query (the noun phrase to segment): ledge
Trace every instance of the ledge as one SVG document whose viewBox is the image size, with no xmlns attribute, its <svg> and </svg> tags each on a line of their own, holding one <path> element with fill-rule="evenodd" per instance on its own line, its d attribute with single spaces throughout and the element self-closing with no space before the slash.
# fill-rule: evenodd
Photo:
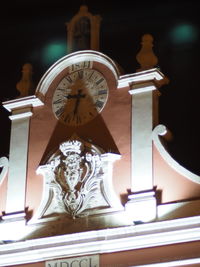
<svg viewBox="0 0 200 267">
<path fill-rule="evenodd" d="M 193 217 L 170 220 L 166 221 L 149 223 L 137 225 L 85 232 L 44 238 L 10 243 L 11 244 L 4 244 L 0 246 L 0 266 L 9 266 L 13 265 L 38 262 L 65 257 L 71 257 L 85 255 L 89 255 L 124 251 L 145 248 L 196 241 L 200 241 L 200 216 L 193 216 Z"/>
<path fill-rule="evenodd" d="M 150 81 L 155 80 L 159 81 L 164 79 L 165 75 L 158 70 L 160 69 L 155 68 L 154 69 L 150 69 L 145 71 L 138 72 L 131 74 L 120 76 L 118 82 L 118 89 L 129 86 L 132 84 L 130 83 L 145 81 Z"/>
<path fill-rule="evenodd" d="M 34 95 L 33 96 L 29 96 L 21 98 L 19 98 L 12 100 L 7 101 L 2 103 L 2 104 L 6 110 L 7 109 L 10 113 L 11 112 L 14 110 L 27 107 L 33 107 L 42 106 L 43 104 L 43 102 L 38 98 Z"/>
</svg>

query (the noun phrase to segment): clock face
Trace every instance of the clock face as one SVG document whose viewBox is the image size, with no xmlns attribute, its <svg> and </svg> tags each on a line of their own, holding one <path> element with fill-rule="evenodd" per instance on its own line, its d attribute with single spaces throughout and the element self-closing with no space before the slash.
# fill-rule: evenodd
<svg viewBox="0 0 200 267">
<path fill-rule="evenodd" d="M 52 101 L 52 105 L 53 111 L 57 119 L 63 123 L 72 126 L 77 126 L 82 125 L 88 122 L 97 116 L 101 112 L 104 107 L 108 97 L 108 86 L 106 80 L 102 74 L 98 71 L 89 67 L 85 63 L 83 68 L 74 68 L 73 66 L 70 68 L 71 72 L 60 81 L 54 93 Z"/>
</svg>

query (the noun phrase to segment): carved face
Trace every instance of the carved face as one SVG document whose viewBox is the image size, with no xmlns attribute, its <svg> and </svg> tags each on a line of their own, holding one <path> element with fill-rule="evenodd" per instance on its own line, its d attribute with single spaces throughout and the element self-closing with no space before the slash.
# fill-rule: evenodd
<svg viewBox="0 0 200 267">
<path fill-rule="evenodd" d="M 79 154 L 73 153 L 72 153 L 68 155 L 64 161 L 66 165 L 66 167 L 64 171 L 64 174 L 66 182 L 71 190 L 73 191 L 75 187 L 80 180 L 82 172 L 81 164 L 82 160 Z"/>
</svg>

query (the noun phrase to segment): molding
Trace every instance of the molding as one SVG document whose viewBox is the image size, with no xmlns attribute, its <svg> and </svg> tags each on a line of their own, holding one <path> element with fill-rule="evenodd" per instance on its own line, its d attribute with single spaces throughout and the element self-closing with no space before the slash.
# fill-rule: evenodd
<svg viewBox="0 0 200 267">
<path fill-rule="evenodd" d="M 200 240 L 200 216 L 193 216 L 193 217 L 170 220 L 166 221 L 142 224 L 123 227 L 85 232 L 66 235 L 62 235 L 37 239 L 22 241 L 24 242 L 14 242 L 10 244 L 4 244 L 0 246 L 0 266 L 7 266 L 51 260 L 58 258 L 80 256 L 116 252 L 153 247 L 189 242 Z"/>
<path fill-rule="evenodd" d="M 114 61 L 107 56 L 100 52 L 89 50 L 83 50 L 85 51 L 80 51 L 72 53 L 69 55 L 65 56 L 52 65 L 43 76 L 40 81 L 36 89 L 36 94 L 45 96 L 46 93 L 50 85 L 59 73 L 71 65 L 77 63 L 81 61 L 88 61 L 86 60 L 95 61 L 101 63 L 108 67 L 112 72 L 115 77 L 117 81 L 119 76 L 119 71 Z"/>
<path fill-rule="evenodd" d="M 14 114 L 10 116 L 9 115 L 10 120 L 22 119 L 25 118 L 30 117 L 34 114 L 30 111 L 26 111 L 28 112 L 18 113 L 20 114 Z"/>
<path fill-rule="evenodd" d="M 25 224 L 25 219 L 26 213 L 23 211 L 18 211 L 20 212 L 8 213 L 9 214 L 3 213 L 2 219 L 3 221 L 3 223 L 11 222 L 15 221 L 14 222 L 17 220 L 18 221 L 24 221 Z"/>
<path fill-rule="evenodd" d="M 2 168 L 2 170 L 0 174 L 0 185 L 6 176 L 8 172 L 9 162 L 7 158 L 5 157 L 1 157 L 0 160 L 0 168 Z"/>
<path fill-rule="evenodd" d="M 32 107 L 42 106 L 43 104 L 43 102 L 38 98 L 34 95 L 33 96 L 23 97 L 24 98 L 19 98 L 12 100 L 7 101 L 2 103 L 2 104 L 6 110 L 7 109 L 10 112 L 16 109 L 27 107 L 29 106 Z"/>
<path fill-rule="evenodd" d="M 164 160 L 166 161 L 168 165 L 181 175 L 193 182 L 200 184 L 200 176 L 197 175 L 191 172 L 182 166 L 173 159 L 167 151 L 161 142 L 159 136 L 163 136 L 167 134 L 168 130 L 167 129 L 164 125 L 160 124 L 161 125 L 156 126 L 153 131 L 152 134 L 152 138 L 155 146 L 158 151 Z"/>
<path fill-rule="evenodd" d="M 118 89 L 125 87 L 130 86 L 131 83 L 135 82 L 151 80 L 157 80 L 159 81 L 164 79 L 165 78 L 164 74 L 159 71 L 159 69 L 155 68 L 153 69 L 147 70 L 145 71 L 137 72 L 133 74 L 124 75 L 119 77 L 118 84 Z"/>
<path fill-rule="evenodd" d="M 131 90 L 129 90 L 129 92 L 131 95 L 140 94 L 138 93 L 143 93 L 151 91 L 158 89 L 157 88 L 153 82 L 151 81 L 146 81 L 144 82 L 139 82 L 131 85 Z"/>
<path fill-rule="evenodd" d="M 200 264 L 200 259 L 198 256 L 198 258 L 182 259 L 180 259 L 172 261 L 162 262 L 150 264 L 140 265 L 129 266 L 132 267 L 170 267 L 183 266 L 187 266 L 195 264 Z"/>
</svg>

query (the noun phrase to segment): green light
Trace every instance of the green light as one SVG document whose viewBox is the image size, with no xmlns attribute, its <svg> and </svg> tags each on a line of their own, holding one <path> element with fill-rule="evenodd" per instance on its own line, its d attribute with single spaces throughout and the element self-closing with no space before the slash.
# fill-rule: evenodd
<svg viewBox="0 0 200 267">
<path fill-rule="evenodd" d="M 43 50 L 42 57 L 42 61 L 45 65 L 49 65 L 52 64 L 59 59 L 65 55 L 66 55 L 66 43 L 62 41 L 58 41 L 51 43 L 46 46 Z"/>
<path fill-rule="evenodd" d="M 196 28 L 192 25 L 188 24 L 181 24 L 177 26 L 171 31 L 170 35 L 172 42 L 176 44 L 191 43 L 196 41 L 198 36 L 198 32 Z"/>
</svg>

